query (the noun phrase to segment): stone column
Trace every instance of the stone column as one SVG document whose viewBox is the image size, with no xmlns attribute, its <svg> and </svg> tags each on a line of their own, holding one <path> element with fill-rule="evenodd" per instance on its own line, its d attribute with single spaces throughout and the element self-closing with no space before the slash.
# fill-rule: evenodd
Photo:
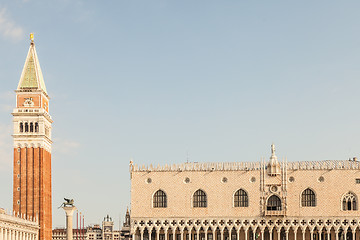
<svg viewBox="0 0 360 240">
<path fill-rule="evenodd" d="M 264 234 L 265 230 L 263 228 L 261 231 L 261 239 L 264 240 Z"/>
<path fill-rule="evenodd" d="M 339 233 L 337 229 L 335 232 L 336 240 L 339 240 L 338 236 L 339 238 L 339 234 L 337 233 Z"/>
<path fill-rule="evenodd" d="M 8 240 L 7 233 L 8 235 L 7 229 L 4 229 L 4 240 Z"/>
<path fill-rule="evenodd" d="M 224 229 L 222 229 L 220 230 L 221 236 L 221 240 L 224 240 Z"/>
<path fill-rule="evenodd" d="M 151 240 L 152 230 L 153 229 L 148 229 L 148 240 Z"/>
<path fill-rule="evenodd" d="M 160 237 L 160 229 L 156 229 L 156 240 L 160 240 L 159 235 Z"/>
<path fill-rule="evenodd" d="M 63 208 L 66 214 L 66 240 L 73 240 L 73 214 L 76 209 L 76 207 L 74 206 L 66 207 L 65 205 Z"/>
<path fill-rule="evenodd" d="M 140 232 L 140 240 L 143 240 L 144 230 L 143 228 Z"/>
<path fill-rule="evenodd" d="M 208 228 L 206 228 L 206 230 L 204 232 L 205 236 L 205 240 L 208 240 L 207 236 L 208 234 Z"/>
<path fill-rule="evenodd" d="M 297 240 L 297 232 L 298 228 L 292 230 L 294 230 L 294 240 Z"/>
<path fill-rule="evenodd" d="M 277 235 L 277 240 L 280 240 L 281 238 L 281 228 L 279 229 L 277 229 L 278 237 Z"/>
<path fill-rule="evenodd" d="M 191 240 L 192 230 L 192 226 L 191 229 L 188 230 L 188 237 L 189 239 L 187 240 Z M 165 240 L 166 240 L 166 239 L 165 238 Z"/>
<path fill-rule="evenodd" d="M 269 240 L 272 240 L 272 236 L 273 228 L 269 229 Z"/>
<path fill-rule="evenodd" d="M 248 240 L 248 232 L 249 228 L 248 227 L 245 231 L 245 240 Z"/>
<path fill-rule="evenodd" d="M 214 230 L 213 228 L 213 240 L 216 240 L 216 226 Z"/>
<path fill-rule="evenodd" d="M 3 240 L 3 228 L 0 227 L 0 240 Z"/>
<path fill-rule="evenodd" d="M 237 240 L 240 240 L 240 229 L 241 229 L 240 227 L 237 231 Z"/>
<path fill-rule="evenodd" d="M 176 227 L 173 231 L 173 240 L 176 240 Z"/>
<path fill-rule="evenodd" d="M 290 239 L 288 238 L 289 232 L 288 228 L 285 232 L 286 234 L 286 240 Z"/>
</svg>

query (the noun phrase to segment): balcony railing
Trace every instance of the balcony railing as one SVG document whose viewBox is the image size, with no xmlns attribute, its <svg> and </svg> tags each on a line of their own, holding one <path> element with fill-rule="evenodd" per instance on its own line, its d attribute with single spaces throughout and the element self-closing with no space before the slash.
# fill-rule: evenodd
<svg viewBox="0 0 360 240">
<path fill-rule="evenodd" d="M 285 214 L 285 210 L 265 210 L 265 216 L 284 216 Z"/>
</svg>

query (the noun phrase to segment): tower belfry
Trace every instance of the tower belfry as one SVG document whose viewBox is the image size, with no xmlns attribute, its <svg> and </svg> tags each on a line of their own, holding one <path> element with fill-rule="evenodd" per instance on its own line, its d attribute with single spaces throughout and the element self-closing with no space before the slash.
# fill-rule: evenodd
<svg viewBox="0 0 360 240">
<path fill-rule="evenodd" d="M 16 92 L 16 108 L 12 111 L 14 128 L 13 130 L 14 148 L 13 187 L 13 210 L 16 214 L 30 218 L 38 218 L 40 226 L 39 240 L 50 240 L 52 236 L 51 175 L 51 126 L 53 122 L 49 113 L 49 99 L 36 51 L 32 33 L 30 37 L 31 42 L 24 66 Z"/>
</svg>

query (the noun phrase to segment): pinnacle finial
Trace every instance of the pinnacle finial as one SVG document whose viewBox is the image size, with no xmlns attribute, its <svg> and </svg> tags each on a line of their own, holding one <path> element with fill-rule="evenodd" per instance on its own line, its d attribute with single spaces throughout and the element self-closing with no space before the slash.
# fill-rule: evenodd
<svg viewBox="0 0 360 240">
<path fill-rule="evenodd" d="M 274 142 L 271 146 L 271 152 L 272 156 L 275 156 L 275 147 Z"/>
<path fill-rule="evenodd" d="M 34 43 L 34 33 L 30 33 L 30 37 L 31 43 Z"/>
</svg>

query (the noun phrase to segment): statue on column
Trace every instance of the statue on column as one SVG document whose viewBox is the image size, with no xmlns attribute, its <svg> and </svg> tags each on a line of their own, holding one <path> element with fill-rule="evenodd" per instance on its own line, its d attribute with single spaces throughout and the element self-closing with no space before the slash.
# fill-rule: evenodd
<svg viewBox="0 0 360 240">
<path fill-rule="evenodd" d="M 73 218 L 73 214 L 76 209 L 76 208 L 74 205 L 74 201 L 75 200 L 71 199 L 64 198 L 65 202 L 58 208 L 62 207 L 64 209 L 66 216 L 66 240 L 73 240 L 73 231 L 72 226 Z"/>
<path fill-rule="evenodd" d="M 62 203 L 59 208 L 64 207 L 74 207 L 74 201 L 75 200 L 71 199 L 64 198 L 65 202 Z"/>
</svg>

